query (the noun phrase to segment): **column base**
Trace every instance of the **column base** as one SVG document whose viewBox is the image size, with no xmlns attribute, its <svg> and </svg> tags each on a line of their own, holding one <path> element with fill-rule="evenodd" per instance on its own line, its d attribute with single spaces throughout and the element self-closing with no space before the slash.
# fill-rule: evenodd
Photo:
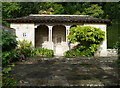
<svg viewBox="0 0 120 88">
<path fill-rule="evenodd" d="M 52 46 L 54 46 L 53 43 L 54 42 L 48 42 L 47 47 L 49 49 L 54 50 L 54 47 Z"/>
<path fill-rule="evenodd" d="M 96 51 L 94 55 L 95 56 L 107 56 L 107 51 Z"/>
</svg>

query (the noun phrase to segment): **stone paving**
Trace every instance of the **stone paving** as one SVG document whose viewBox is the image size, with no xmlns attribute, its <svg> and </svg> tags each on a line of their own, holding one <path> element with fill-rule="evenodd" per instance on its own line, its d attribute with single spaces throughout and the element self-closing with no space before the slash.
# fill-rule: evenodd
<svg viewBox="0 0 120 88">
<path fill-rule="evenodd" d="M 115 64 L 117 57 L 89 57 L 71 58 L 62 58 L 64 57 L 58 58 L 43 58 L 36 57 L 32 58 L 28 58 L 27 61 L 21 62 L 17 62 L 15 63 L 16 65 L 12 70 L 10 74 L 12 74 L 18 81 L 18 86 L 111 86 L 118 85 L 119 80 L 118 77 L 118 70 L 116 65 Z"/>
</svg>

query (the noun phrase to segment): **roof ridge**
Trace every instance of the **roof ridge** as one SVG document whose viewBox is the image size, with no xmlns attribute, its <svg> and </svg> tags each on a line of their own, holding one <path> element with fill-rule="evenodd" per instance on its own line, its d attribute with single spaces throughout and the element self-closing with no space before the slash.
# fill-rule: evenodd
<svg viewBox="0 0 120 88">
<path fill-rule="evenodd" d="M 53 15 L 47 15 L 35 14 L 31 14 L 28 16 L 90 16 L 88 15 L 57 15 L 59 14 Z"/>
</svg>

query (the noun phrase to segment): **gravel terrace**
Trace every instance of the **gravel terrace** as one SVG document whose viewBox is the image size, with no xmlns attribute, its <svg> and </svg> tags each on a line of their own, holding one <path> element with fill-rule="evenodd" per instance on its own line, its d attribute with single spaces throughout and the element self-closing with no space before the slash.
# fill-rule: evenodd
<svg viewBox="0 0 120 88">
<path fill-rule="evenodd" d="M 118 77 L 118 69 L 115 63 L 115 62 L 117 59 L 117 57 L 89 57 L 71 58 L 58 57 L 54 58 L 49 58 L 31 57 L 33 58 L 29 58 L 25 61 L 21 62 L 17 62 L 15 63 L 16 65 L 12 70 L 10 73 L 11 74 L 15 77 L 14 78 L 18 80 L 18 85 L 16 86 L 113 86 L 118 85 L 119 80 Z"/>
</svg>

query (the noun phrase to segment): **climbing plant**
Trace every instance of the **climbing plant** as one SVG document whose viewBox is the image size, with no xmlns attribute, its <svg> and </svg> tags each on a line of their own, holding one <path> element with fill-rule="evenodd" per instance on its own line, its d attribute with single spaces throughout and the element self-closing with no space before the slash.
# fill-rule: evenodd
<svg viewBox="0 0 120 88">
<path fill-rule="evenodd" d="M 78 26 L 76 27 L 72 27 L 70 30 L 70 32 L 68 36 L 69 43 L 74 43 L 79 42 L 79 43 L 75 48 L 64 53 L 66 57 L 67 55 L 68 57 L 71 56 L 93 56 L 95 52 L 98 48 L 100 43 L 104 40 L 105 34 L 106 33 L 99 28 L 87 26 Z"/>
</svg>

